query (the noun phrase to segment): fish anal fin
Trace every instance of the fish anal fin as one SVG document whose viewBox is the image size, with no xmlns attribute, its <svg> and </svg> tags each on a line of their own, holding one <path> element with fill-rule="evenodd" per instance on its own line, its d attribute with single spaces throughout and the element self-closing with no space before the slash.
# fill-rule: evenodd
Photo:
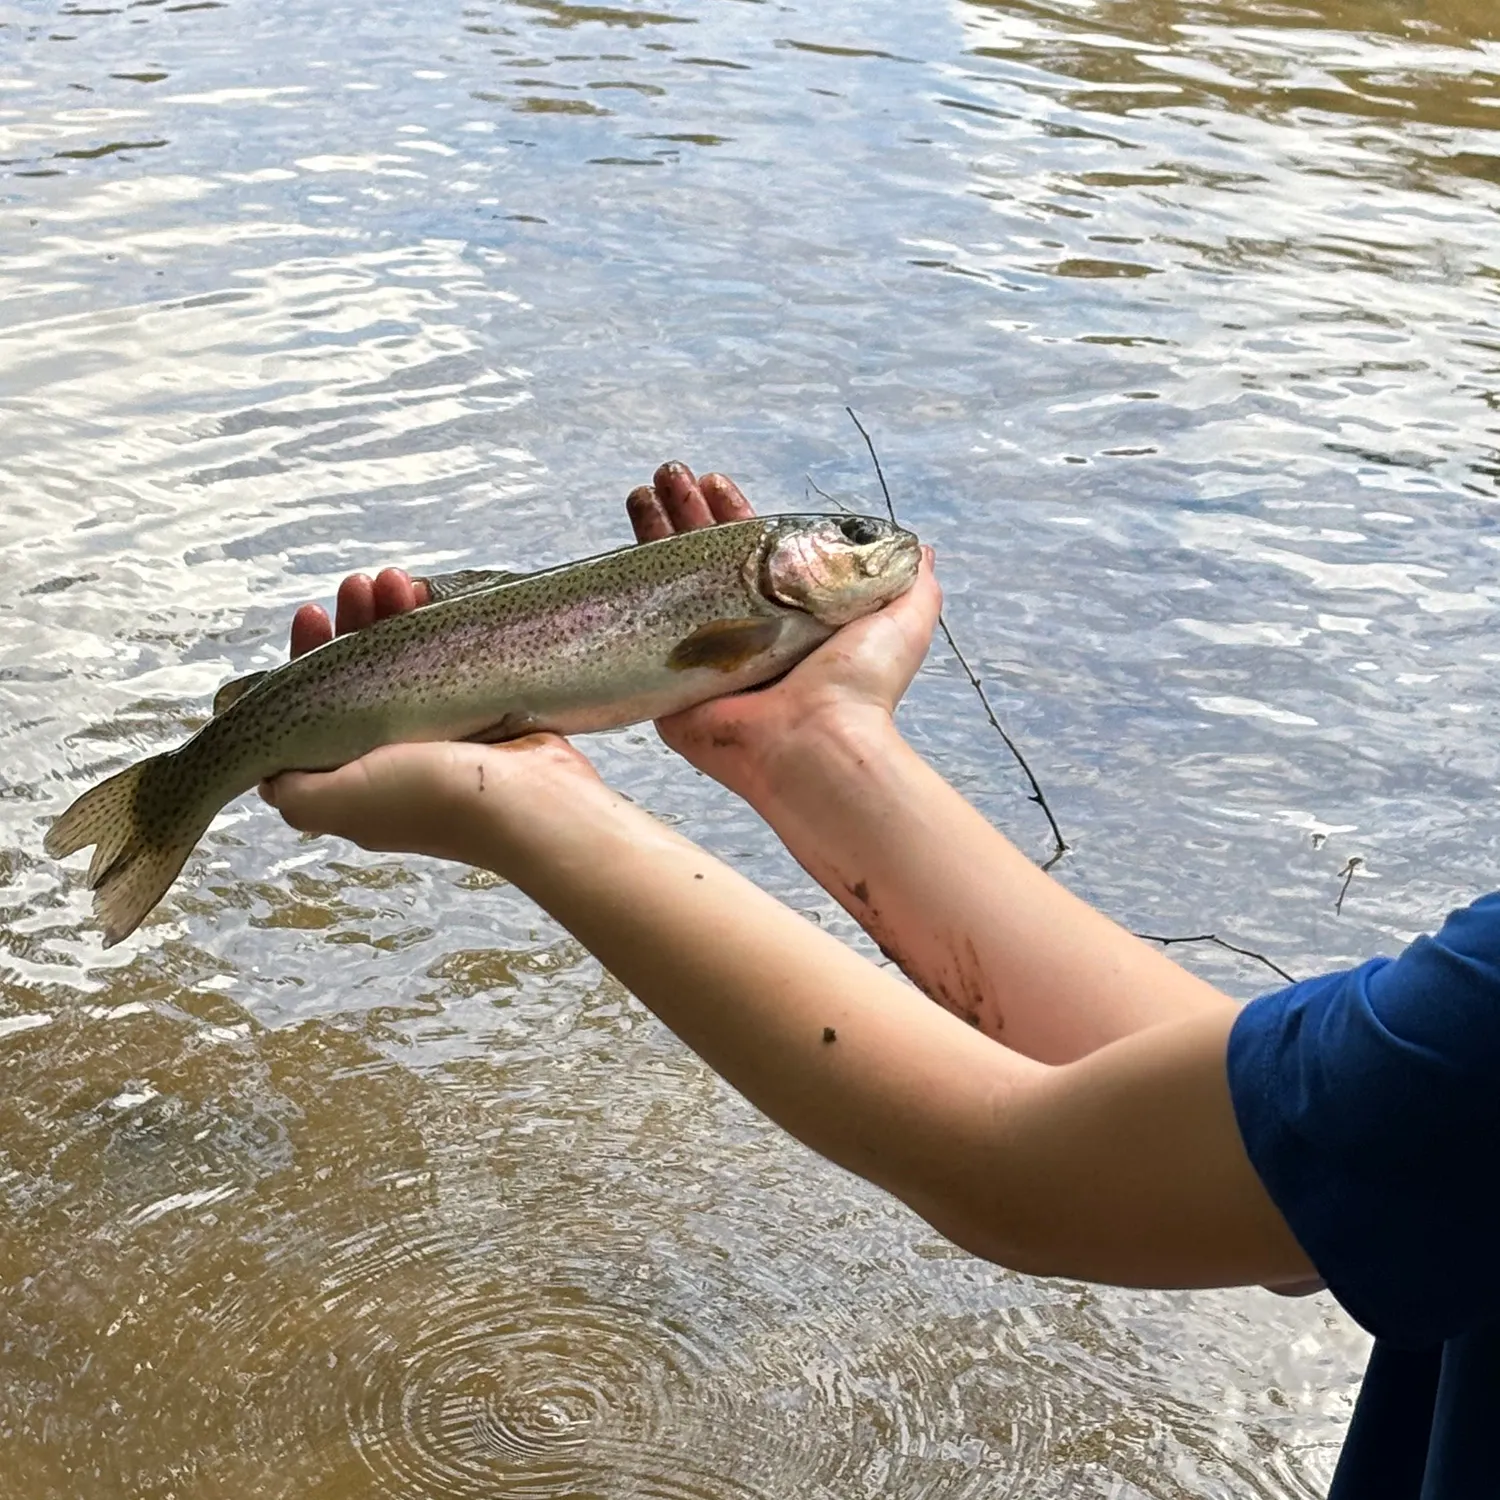
<svg viewBox="0 0 1500 1500">
<path fill-rule="evenodd" d="M 736 670 L 771 648 L 780 636 L 781 624 L 777 619 L 745 618 L 714 621 L 699 628 L 678 643 L 667 657 L 667 667 L 675 671 L 703 668 L 728 673 Z"/>
<path fill-rule="evenodd" d="M 493 744 L 522 737 L 536 731 L 537 722 L 525 713 L 509 713 L 485 728 L 465 737 L 470 743 Z"/>
<path fill-rule="evenodd" d="M 269 674 L 263 669 L 226 682 L 216 691 L 212 706 L 213 716 L 217 717 L 230 707 Z"/>
</svg>

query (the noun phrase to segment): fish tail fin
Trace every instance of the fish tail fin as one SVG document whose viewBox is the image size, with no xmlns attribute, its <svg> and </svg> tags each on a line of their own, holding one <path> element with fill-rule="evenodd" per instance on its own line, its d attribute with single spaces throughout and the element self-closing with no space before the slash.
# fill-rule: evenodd
<svg viewBox="0 0 1500 1500">
<path fill-rule="evenodd" d="M 172 884 L 192 850 L 212 820 L 212 811 L 205 818 L 198 807 L 184 807 L 163 826 L 149 827 L 140 815 L 141 793 L 155 767 L 167 757 L 159 755 L 127 768 L 83 793 L 56 820 L 44 839 L 44 848 L 51 857 L 61 858 L 89 845 L 95 846 L 86 879 L 94 894 L 93 907 L 104 934 L 104 947 L 111 947 L 133 932 Z"/>
</svg>

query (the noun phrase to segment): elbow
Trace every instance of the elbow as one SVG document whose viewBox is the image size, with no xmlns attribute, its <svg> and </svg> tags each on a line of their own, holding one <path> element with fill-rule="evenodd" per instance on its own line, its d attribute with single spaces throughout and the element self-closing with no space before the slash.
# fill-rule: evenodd
<svg viewBox="0 0 1500 1500">
<path fill-rule="evenodd" d="M 940 1235 L 965 1253 L 1017 1273 L 1034 1276 L 1054 1276 L 1063 1274 L 1054 1256 L 1020 1225 L 1011 1222 L 991 1204 L 927 1201 L 916 1203 L 908 1200 L 908 1204 Z"/>
</svg>

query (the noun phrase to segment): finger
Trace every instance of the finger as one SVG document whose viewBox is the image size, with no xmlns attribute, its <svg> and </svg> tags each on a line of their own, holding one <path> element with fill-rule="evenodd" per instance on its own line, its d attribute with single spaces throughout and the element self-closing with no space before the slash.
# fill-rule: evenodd
<svg viewBox="0 0 1500 1500">
<path fill-rule="evenodd" d="M 336 613 L 336 630 L 340 635 L 365 628 L 375 620 L 374 586 L 372 580 L 365 574 L 355 574 L 345 578 L 338 591 Z"/>
<path fill-rule="evenodd" d="M 400 569 L 389 568 L 382 571 L 375 579 L 372 591 L 375 620 L 383 619 L 391 615 L 408 612 L 417 607 L 416 589 L 409 575 Z"/>
<path fill-rule="evenodd" d="M 309 603 L 299 608 L 292 621 L 290 636 L 290 655 L 294 658 L 313 650 L 331 640 L 334 634 L 332 624 L 326 611 L 320 605 Z"/>
<path fill-rule="evenodd" d="M 358 812 L 362 794 L 367 797 L 368 772 L 360 762 L 353 762 L 332 772 L 320 773 L 286 772 L 260 784 L 260 796 L 278 810 L 287 823 L 298 831 L 317 834 L 340 832 L 349 816 Z"/>
<path fill-rule="evenodd" d="M 937 618 L 941 611 L 943 599 L 942 591 L 935 574 L 933 550 L 929 547 L 924 546 L 918 576 L 910 590 L 893 602 L 892 608 L 899 608 L 902 612 L 911 611 L 924 622 L 924 629 L 936 629 Z"/>
<path fill-rule="evenodd" d="M 317 799 L 309 799 L 305 789 L 297 784 L 307 779 L 304 773 L 285 773 L 263 781 L 258 785 L 258 793 L 264 801 L 278 810 L 289 825 L 301 832 L 319 832 L 326 831 L 323 827 L 314 825 L 316 821 L 311 815 Z"/>
<path fill-rule="evenodd" d="M 626 500 L 627 510 L 637 541 L 641 543 L 663 539 L 673 534 L 673 526 L 655 492 L 650 486 L 640 486 L 632 491 Z"/>
<path fill-rule="evenodd" d="M 702 528 L 713 524 L 714 518 L 693 474 L 685 465 L 675 461 L 661 465 L 654 477 L 655 491 L 674 530 L 679 532 Z"/>
<path fill-rule="evenodd" d="M 737 521 L 753 518 L 755 513 L 751 504 L 732 480 L 718 473 L 711 473 L 700 478 L 699 487 L 715 522 L 722 523 Z"/>
</svg>

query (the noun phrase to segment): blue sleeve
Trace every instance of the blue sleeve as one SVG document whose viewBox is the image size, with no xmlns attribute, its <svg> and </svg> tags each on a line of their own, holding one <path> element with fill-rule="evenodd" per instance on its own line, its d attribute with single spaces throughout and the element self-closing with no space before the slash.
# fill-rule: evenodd
<svg viewBox="0 0 1500 1500">
<path fill-rule="evenodd" d="M 1500 897 L 1497 893 L 1452 914 L 1437 934 L 1416 940 L 1397 960 L 1375 959 L 1357 968 L 1298 984 L 1249 1003 L 1233 1025 L 1228 1052 L 1229 1079 L 1238 1123 L 1253 1165 L 1297 1238 L 1340 1303 L 1367 1331 L 1400 1346 L 1425 1347 L 1500 1318 L 1500 965 Z"/>
</svg>

